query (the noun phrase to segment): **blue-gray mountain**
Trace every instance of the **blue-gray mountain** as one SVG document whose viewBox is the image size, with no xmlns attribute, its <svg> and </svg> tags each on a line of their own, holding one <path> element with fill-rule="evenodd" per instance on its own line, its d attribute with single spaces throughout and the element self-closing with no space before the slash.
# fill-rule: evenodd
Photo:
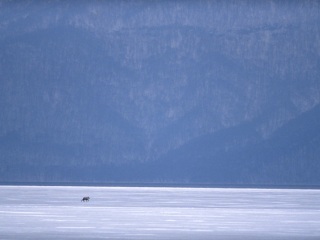
<svg viewBox="0 0 320 240">
<path fill-rule="evenodd" d="M 320 184 L 320 3 L 316 1 L 92 1 L 0 1 L 0 181 L 96 181 L 253 184 Z"/>
</svg>

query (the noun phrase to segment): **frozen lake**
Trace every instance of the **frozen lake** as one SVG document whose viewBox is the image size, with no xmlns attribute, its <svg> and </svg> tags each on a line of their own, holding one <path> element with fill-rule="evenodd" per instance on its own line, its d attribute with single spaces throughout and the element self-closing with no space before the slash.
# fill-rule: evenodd
<svg viewBox="0 0 320 240">
<path fill-rule="evenodd" d="M 177 240 L 192 239 L 196 240 L 211 239 L 320 239 L 320 190 L 266 189 L 181 188 L 121 187 L 86 187 L 0 186 L 0 239 L 110 239 L 114 240 L 119 239 L 149 240 L 173 239 Z M 83 196 L 90 196 L 90 202 L 80 202 Z"/>
</svg>

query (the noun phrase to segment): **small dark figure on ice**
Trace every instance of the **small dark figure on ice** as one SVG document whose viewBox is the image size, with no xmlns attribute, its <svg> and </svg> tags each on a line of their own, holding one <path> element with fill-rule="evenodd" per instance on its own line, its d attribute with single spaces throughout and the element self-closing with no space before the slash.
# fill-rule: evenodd
<svg viewBox="0 0 320 240">
<path fill-rule="evenodd" d="M 86 202 L 84 201 L 88 202 L 90 199 L 90 197 L 82 197 L 84 198 L 80 201 L 82 202 Z"/>
</svg>

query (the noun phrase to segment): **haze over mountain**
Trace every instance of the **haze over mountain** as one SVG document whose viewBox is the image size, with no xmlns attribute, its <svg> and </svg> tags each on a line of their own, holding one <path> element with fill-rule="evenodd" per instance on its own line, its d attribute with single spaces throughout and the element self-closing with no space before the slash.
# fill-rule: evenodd
<svg viewBox="0 0 320 240">
<path fill-rule="evenodd" d="M 199 183 L 228 184 L 320 184 L 320 2 L 314 1 L 140 1 L 0 1 L 0 182 L 27 181 L 62 182 L 66 181 Z"/>
</svg>

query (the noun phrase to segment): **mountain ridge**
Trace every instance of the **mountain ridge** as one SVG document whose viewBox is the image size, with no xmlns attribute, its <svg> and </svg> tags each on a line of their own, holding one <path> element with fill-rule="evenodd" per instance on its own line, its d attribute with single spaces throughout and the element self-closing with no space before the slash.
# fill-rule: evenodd
<svg viewBox="0 0 320 240">
<path fill-rule="evenodd" d="M 70 3 L 71 1 L 45 1 L 41 3 L 32 0 L 23 2 L 2 1 L 0 15 L 0 123 L 0 181 L 7 181 L 142 181 L 161 181 L 257 184 L 317 183 L 318 129 L 320 95 L 319 34 L 319 5 L 316 1 L 252 3 L 232 1 L 228 3 L 217 1 L 147 3 L 142 0 L 134 3 L 123 1 Z"/>
</svg>

